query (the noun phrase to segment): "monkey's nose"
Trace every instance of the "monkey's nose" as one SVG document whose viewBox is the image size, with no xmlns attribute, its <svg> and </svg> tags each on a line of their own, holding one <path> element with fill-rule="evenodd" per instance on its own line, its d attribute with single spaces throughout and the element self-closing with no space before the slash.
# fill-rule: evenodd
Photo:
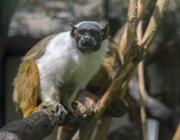
<svg viewBox="0 0 180 140">
<path fill-rule="evenodd" d="M 86 36 L 83 38 L 87 41 L 91 41 L 91 37 L 90 36 Z"/>
</svg>

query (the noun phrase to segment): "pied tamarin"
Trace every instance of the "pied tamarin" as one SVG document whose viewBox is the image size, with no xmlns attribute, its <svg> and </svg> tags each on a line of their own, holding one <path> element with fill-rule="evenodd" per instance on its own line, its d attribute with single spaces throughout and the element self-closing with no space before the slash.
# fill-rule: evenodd
<svg viewBox="0 0 180 140">
<path fill-rule="evenodd" d="M 105 55 L 108 50 L 107 43 L 107 30 L 108 24 L 103 27 L 96 22 L 81 22 L 75 25 L 72 24 L 72 30 L 67 32 L 63 32 L 56 35 L 49 36 L 42 40 L 33 47 L 25 56 L 19 68 L 18 73 L 14 81 L 14 90 L 13 99 L 15 103 L 17 109 L 21 114 L 24 118 L 28 116 L 37 109 L 37 106 L 42 102 L 48 102 L 53 105 L 59 102 L 64 106 L 67 111 L 72 112 L 75 116 L 77 115 L 75 111 L 72 106 L 72 103 L 78 91 L 86 86 L 86 85 L 90 80 L 98 71 Z"/>
</svg>

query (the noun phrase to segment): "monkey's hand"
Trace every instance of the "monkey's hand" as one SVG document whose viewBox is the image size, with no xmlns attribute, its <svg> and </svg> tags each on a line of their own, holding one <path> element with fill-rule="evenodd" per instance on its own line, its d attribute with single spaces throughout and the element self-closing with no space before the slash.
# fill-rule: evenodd
<svg viewBox="0 0 180 140">
<path fill-rule="evenodd" d="M 75 110 L 73 105 L 68 108 L 68 110 L 70 110 L 70 112 L 68 112 L 68 116 L 67 117 L 70 122 L 70 123 L 73 123 L 78 118 L 78 115 L 75 109 Z M 72 103 L 73 104 L 73 103 Z M 72 106 L 73 106 L 73 107 Z"/>
<path fill-rule="evenodd" d="M 66 117 L 68 113 L 62 105 L 58 102 L 57 102 L 53 104 L 51 104 L 51 103 L 47 101 L 48 102 L 42 102 L 38 107 L 38 109 L 47 109 L 51 111 L 53 113 L 58 117 L 60 121 L 59 124 L 63 125 L 62 124 L 64 123 L 65 119 L 65 117 Z"/>
</svg>

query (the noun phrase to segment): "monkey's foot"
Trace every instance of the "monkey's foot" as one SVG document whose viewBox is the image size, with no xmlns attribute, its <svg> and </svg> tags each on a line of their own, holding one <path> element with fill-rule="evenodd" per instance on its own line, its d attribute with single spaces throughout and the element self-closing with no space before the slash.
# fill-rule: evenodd
<svg viewBox="0 0 180 140">
<path fill-rule="evenodd" d="M 48 109 L 49 110 L 57 116 L 60 120 L 64 121 L 66 116 L 68 113 L 65 109 L 59 102 L 53 103 L 53 104 L 48 101 L 46 102 L 42 102 L 38 107 L 38 109 Z"/>
<path fill-rule="evenodd" d="M 65 105 L 66 110 L 67 108 L 68 113 L 65 119 L 66 121 L 64 122 L 73 123 L 74 123 L 77 118 L 78 118 L 78 114 L 77 113 L 75 109 L 74 111 L 74 106 L 69 105 Z"/>
<path fill-rule="evenodd" d="M 77 117 L 78 117 L 76 113 L 72 112 L 69 112 L 66 118 L 66 120 L 70 123 L 74 123 L 76 121 Z"/>
<path fill-rule="evenodd" d="M 95 106 L 95 100 L 93 103 L 93 100 L 89 100 L 89 99 L 87 96 L 85 102 L 75 101 L 73 103 L 73 107 L 78 114 L 78 116 L 82 116 L 80 117 L 85 118 L 88 116 L 93 114 Z"/>
</svg>

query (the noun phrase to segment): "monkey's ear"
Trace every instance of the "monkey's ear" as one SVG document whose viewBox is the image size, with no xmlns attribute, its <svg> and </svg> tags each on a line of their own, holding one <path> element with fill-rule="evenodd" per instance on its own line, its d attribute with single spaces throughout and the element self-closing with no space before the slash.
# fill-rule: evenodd
<svg viewBox="0 0 180 140">
<path fill-rule="evenodd" d="M 105 25 L 101 30 L 101 35 L 103 40 L 107 39 L 108 35 L 108 29 L 109 23 Z"/>
<path fill-rule="evenodd" d="M 77 33 L 77 27 L 75 27 L 73 23 L 69 22 L 69 23 L 72 27 L 72 29 L 70 33 L 71 37 L 74 37 Z"/>
</svg>

